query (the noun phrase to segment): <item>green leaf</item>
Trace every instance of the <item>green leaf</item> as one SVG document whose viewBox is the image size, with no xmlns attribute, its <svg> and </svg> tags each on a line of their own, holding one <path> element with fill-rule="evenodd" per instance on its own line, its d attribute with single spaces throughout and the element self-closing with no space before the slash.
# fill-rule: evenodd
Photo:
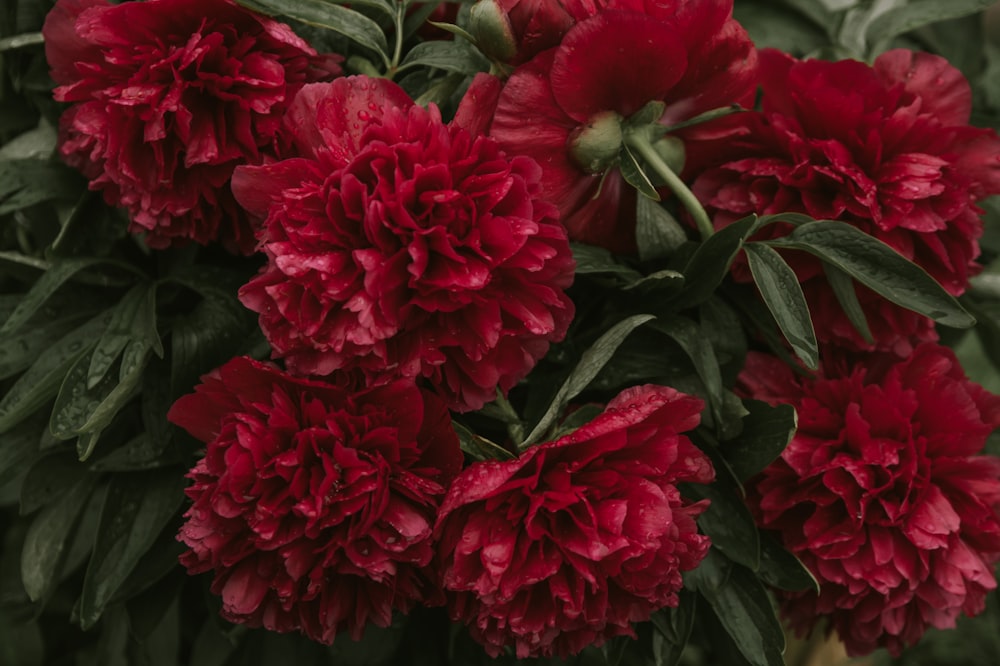
<svg viewBox="0 0 1000 666">
<path fill-rule="evenodd" d="M 733 472 L 740 481 L 745 481 L 761 471 L 778 457 L 794 436 L 797 425 L 797 418 L 795 410 L 791 405 L 783 404 L 771 406 L 764 402 L 753 400 L 744 400 L 744 405 L 748 412 L 743 421 L 743 429 L 739 437 L 722 443 L 720 450 Z"/>
<path fill-rule="evenodd" d="M 817 593 L 820 591 L 818 581 L 799 559 L 780 545 L 778 541 L 763 532 L 761 538 L 761 562 L 758 571 L 759 578 L 768 584 L 776 588 L 793 592 L 809 590 Z"/>
<path fill-rule="evenodd" d="M 43 666 L 52 662 L 45 659 L 46 646 L 42 631 L 37 620 L 25 621 L 20 612 L 14 608 L 0 607 L 0 664 L 15 666 Z"/>
<path fill-rule="evenodd" d="M 156 471 L 116 474 L 112 476 L 102 512 L 93 554 L 85 575 L 82 593 L 79 604 L 79 620 L 83 630 L 92 627 L 100 617 L 109 601 L 183 502 L 184 476 L 176 467 Z"/>
<path fill-rule="evenodd" d="M 842 270 L 866 286 L 894 303 L 929 317 L 944 325 L 965 329 L 975 324 L 974 318 L 925 271 L 903 257 L 887 245 L 851 225 L 842 222 L 823 220 L 813 222 L 797 227 L 787 237 L 767 242 L 770 246 L 803 250 L 816 256 Z"/>
<path fill-rule="evenodd" d="M 754 574 L 747 568 L 731 562 L 712 548 L 708 555 L 688 577 L 705 599 L 743 655 L 754 666 L 784 666 L 782 655 L 785 646 L 784 635 L 780 623 L 776 617 L 766 590 Z"/>
<path fill-rule="evenodd" d="M 757 229 L 757 217 L 749 216 L 737 221 L 720 230 L 699 245 L 683 270 L 686 287 L 670 304 L 677 310 L 699 304 L 710 298 L 728 273 L 730 265 L 741 248 L 746 237 Z"/>
<path fill-rule="evenodd" d="M 57 501 L 44 508 L 33 520 L 28 530 L 22 550 L 21 565 L 21 576 L 25 591 L 34 602 L 47 600 L 58 582 L 61 568 L 79 523 L 79 519 L 95 486 L 97 476 L 86 474 L 73 484 L 62 488 Z"/>
<path fill-rule="evenodd" d="M 477 461 L 492 460 L 507 460 L 515 458 L 514 454 L 488 439 L 478 435 L 468 428 L 454 420 L 452 426 L 458 436 L 462 451 Z"/>
<path fill-rule="evenodd" d="M 553 424 L 570 401 L 586 388 L 610 359 L 631 332 L 643 324 L 654 319 L 653 315 L 640 314 L 629 317 L 621 321 L 602 335 L 582 356 L 580 361 L 561 386 L 545 413 L 520 446 L 523 449 L 536 442 Z"/>
<path fill-rule="evenodd" d="M 154 283 L 147 282 L 137 285 L 127 292 L 112 312 L 112 319 L 97 344 L 91 356 L 87 376 L 87 389 L 95 388 L 122 353 L 126 351 L 120 366 L 119 381 L 130 375 L 143 360 L 149 350 L 155 350 L 158 356 L 162 357 L 164 352 L 161 340 L 156 329 L 156 291 Z"/>
<path fill-rule="evenodd" d="M 978 12 L 995 4 L 995 0 L 951 0 L 944 2 L 937 0 L 910 0 L 877 16 L 868 24 L 865 32 L 868 42 L 874 45 L 872 51 L 876 54 L 882 51 L 894 37 L 931 23 L 957 18 Z"/>
<path fill-rule="evenodd" d="M 720 428 L 725 421 L 723 410 L 723 384 L 718 362 L 715 356 L 714 350 L 709 341 L 702 333 L 701 328 L 692 320 L 682 317 L 672 317 L 665 319 L 660 319 L 650 325 L 653 329 L 662 332 L 676 342 L 690 359 L 698 376 L 705 385 L 707 401 L 716 423 Z"/>
<path fill-rule="evenodd" d="M 4 336 L 16 331 L 28 321 L 63 284 L 81 270 L 101 262 L 99 258 L 85 258 L 59 261 L 52 264 L 50 268 L 43 273 L 0 328 L 0 336 Z"/>
<path fill-rule="evenodd" d="M 639 192 L 643 196 L 654 201 L 660 201 L 661 198 L 649 178 L 644 171 L 641 164 L 626 144 L 622 144 L 621 150 L 619 154 L 620 158 L 619 168 L 623 178 Z"/>
<path fill-rule="evenodd" d="M 42 323 L 35 324 L 9 335 L 5 335 L 0 338 L 0 379 L 5 379 L 17 374 L 28 368 L 42 353 L 65 335 L 76 329 L 81 319 L 93 314 L 91 311 L 90 312 L 72 313 L 68 316 Z"/>
<path fill-rule="evenodd" d="M 796 12 L 791 12 L 770 0 L 751 4 L 744 2 L 735 2 L 733 10 L 734 18 L 745 28 L 753 41 L 758 48 L 775 48 L 799 57 L 804 57 L 830 44 L 830 39 L 823 26 Z"/>
<path fill-rule="evenodd" d="M 592 274 L 608 274 L 619 275 L 630 282 L 634 282 L 643 279 L 643 274 L 619 260 L 606 249 L 595 246 L 578 243 L 569 243 L 576 265 L 575 273 L 579 275 Z"/>
<path fill-rule="evenodd" d="M 412 48 L 397 69 L 398 73 L 411 67 L 424 66 L 467 75 L 471 75 L 489 70 L 490 63 L 481 53 L 465 40 L 434 40 L 419 43 Z"/>
<path fill-rule="evenodd" d="M 873 343 L 873 338 L 862 307 L 858 299 L 854 284 L 850 277 L 841 270 L 830 264 L 824 263 L 823 268 L 828 283 L 831 287 L 842 309 L 854 327 L 866 342 Z"/>
<path fill-rule="evenodd" d="M 32 365 L 16 382 L 0 400 L 0 433 L 5 432 L 18 423 L 32 414 L 47 401 L 57 394 L 65 376 L 84 351 L 94 344 L 110 320 L 110 310 L 93 318 L 76 330 L 66 335 L 42 353 Z"/>
<path fill-rule="evenodd" d="M 379 53 L 388 63 L 389 51 L 385 35 L 377 22 L 355 11 L 324 0 L 253 0 L 249 2 L 243 0 L 239 3 L 259 11 L 263 9 L 266 13 L 283 15 L 313 26 L 330 30 L 349 38 L 364 47 Z M 381 8 L 382 3 L 367 3 Z M 392 10 L 389 15 L 395 15 Z"/>
<path fill-rule="evenodd" d="M 78 461 L 72 453 L 62 450 L 48 454 L 35 461 L 28 471 L 21 485 L 20 500 L 20 515 L 28 515 L 60 498 L 67 488 L 71 487 L 88 474 L 88 469 Z"/>
<path fill-rule="evenodd" d="M 60 200 L 75 201 L 84 187 L 84 182 L 76 172 L 63 164 L 40 159 L 0 160 L 0 215 L 5 215 L 42 202 L 56 199 Z"/>
<path fill-rule="evenodd" d="M 650 620 L 652 624 L 662 636 L 665 641 L 665 645 L 660 651 L 657 666 L 674 666 L 678 663 L 694 627 L 697 605 L 697 598 L 689 589 L 681 589 L 678 594 L 680 603 L 675 607 L 665 608 L 652 614 Z"/>
<path fill-rule="evenodd" d="M 727 483 L 724 474 L 719 474 L 719 478 L 713 485 L 683 484 L 683 490 L 686 495 L 711 501 L 708 507 L 697 519 L 700 530 L 711 537 L 713 547 L 717 548 L 729 558 L 753 570 L 759 568 L 760 558 L 759 534 L 752 515 L 743 499 L 739 496 L 737 486 Z"/>
<path fill-rule="evenodd" d="M 667 257 L 677 250 L 687 239 L 687 235 L 679 223 L 661 204 L 646 197 L 637 197 L 637 204 L 636 237 L 640 261 L 647 261 Z"/>
<path fill-rule="evenodd" d="M 743 248 L 746 254 L 751 272 L 764 301 L 785 337 L 797 355 L 809 369 L 817 369 L 819 360 L 819 352 L 807 302 L 795 272 L 776 251 L 765 245 L 758 243 L 746 243 Z"/>
<path fill-rule="evenodd" d="M 130 374 L 120 381 L 117 374 L 105 374 L 94 387 L 89 385 L 88 376 L 93 354 L 85 354 L 79 358 L 66 375 L 55 401 L 50 420 L 50 429 L 53 435 L 60 439 L 68 439 L 84 435 L 91 435 L 80 442 L 78 453 L 81 461 L 87 459 L 96 444 L 96 436 L 109 425 L 115 416 L 132 398 L 141 380 L 141 364 Z"/>
<path fill-rule="evenodd" d="M 0 441 L 0 486 L 4 485 L 22 473 L 39 453 L 41 436 L 44 429 L 44 421 L 40 418 L 36 418 L 21 424 L 9 432 L 5 433 Z"/>
</svg>

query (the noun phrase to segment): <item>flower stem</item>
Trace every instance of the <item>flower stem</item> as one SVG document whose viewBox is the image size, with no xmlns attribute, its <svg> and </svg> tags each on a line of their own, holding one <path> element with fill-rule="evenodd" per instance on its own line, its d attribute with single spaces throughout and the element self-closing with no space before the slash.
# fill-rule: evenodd
<svg viewBox="0 0 1000 666">
<path fill-rule="evenodd" d="M 652 145 L 647 134 L 643 131 L 626 132 L 625 142 L 629 147 L 634 149 L 662 179 L 691 215 L 694 220 L 703 241 L 712 236 L 714 232 L 714 228 L 705 210 L 694 194 L 660 156 Z"/>
</svg>

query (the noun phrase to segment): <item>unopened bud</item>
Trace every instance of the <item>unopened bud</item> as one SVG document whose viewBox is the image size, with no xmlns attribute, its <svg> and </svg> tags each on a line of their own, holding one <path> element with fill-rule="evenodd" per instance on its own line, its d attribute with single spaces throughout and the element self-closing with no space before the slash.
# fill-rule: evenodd
<svg viewBox="0 0 1000 666">
<path fill-rule="evenodd" d="M 517 45 L 510 21 L 506 13 L 496 0 L 480 0 L 472 6 L 470 11 L 469 28 L 479 48 L 486 56 L 503 63 L 510 61 L 517 53 Z"/>
<path fill-rule="evenodd" d="M 622 116 L 613 111 L 606 111 L 594 115 L 582 126 L 575 131 L 570 140 L 570 151 L 573 158 L 582 169 L 589 173 L 603 173 L 617 160 L 623 142 L 622 125 Z"/>
</svg>

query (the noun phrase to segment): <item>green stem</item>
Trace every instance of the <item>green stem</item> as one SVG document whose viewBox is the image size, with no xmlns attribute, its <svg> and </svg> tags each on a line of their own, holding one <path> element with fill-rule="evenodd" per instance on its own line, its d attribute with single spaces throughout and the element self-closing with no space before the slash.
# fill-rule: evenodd
<svg viewBox="0 0 1000 666">
<path fill-rule="evenodd" d="M 395 20 L 395 46 L 394 51 L 388 72 L 395 73 L 400 62 L 402 54 L 405 13 L 408 3 L 399 1 L 396 5 Z"/>
<path fill-rule="evenodd" d="M 663 160 L 651 144 L 647 135 L 643 131 L 627 132 L 624 142 L 631 148 L 635 149 L 646 162 L 665 182 L 670 189 L 692 216 L 703 241 L 712 236 L 714 232 L 714 228 L 705 210 L 693 193 Z"/>
</svg>

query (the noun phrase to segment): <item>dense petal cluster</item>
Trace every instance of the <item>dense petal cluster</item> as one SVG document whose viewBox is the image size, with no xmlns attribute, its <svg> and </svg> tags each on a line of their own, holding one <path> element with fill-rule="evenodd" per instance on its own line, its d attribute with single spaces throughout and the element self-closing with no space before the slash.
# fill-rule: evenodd
<svg viewBox="0 0 1000 666">
<path fill-rule="evenodd" d="M 682 434 L 698 425 L 702 401 L 665 387 L 643 386 L 623 391 L 594 421 L 559 439 L 530 448 L 514 461 L 474 463 L 456 479 L 443 502 L 435 531 L 440 537 L 443 581 L 452 618 L 468 623 L 472 635 L 495 657 L 505 646 L 514 645 L 518 656 L 569 655 L 618 635 L 634 635 L 631 623 L 645 620 L 660 607 L 677 605 L 682 572 L 696 567 L 709 549 L 708 538 L 697 533 L 695 518 L 705 506 L 683 501 L 675 484 L 682 482 L 709 483 L 715 475 L 709 459 Z"/>
<path fill-rule="evenodd" d="M 640 0 L 611 0 L 594 4 L 582 3 L 572 12 L 577 21 L 553 48 L 544 50 L 515 70 L 499 93 L 495 108 L 483 109 L 479 115 L 492 115 L 489 132 L 507 152 L 534 157 L 543 168 L 543 190 L 559 208 L 571 238 L 621 252 L 635 251 L 635 192 L 624 180 L 616 164 L 618 149 L 615 139 L 600 148 L 606 159 L 591 163 L 588 149 L 576 150 L 591 128 L 627 119 L 652 101 L 667 104 L 658 122 L 668 126 L 717 107 L 753 102 L 756 52 L 744 29 L 731 17 L 732 0 L 667 0 L 659 3 Z"/>
<path fill-rule="evenodd" d="M 837 370 L 829 366 L 823 376 L 805 380 L 776 358 L 752 353 L 740 380 L 744 394 L 773 403 L 794 404 L 799 416 L 799 429 L 786 449 L 753 483 L 752 505 L 762 528 L 775 531 L 787 549 L 796 554 L 818 579 L 821 591 L 782 594 L 782 609 L 798 632 L 806 632 L 827 617 L 853 655 L 864 655 L 883 645 L 895 654 L 919 639 L 928 627 L 952 628 L 959 613 L 974 614 L 982 610 L 986 593 L 996 587 L 992 567 L 1000 558 L 1000 460 L 980 454 L 987 436 L 1000 424 L 1000 399 L 967 379 L 950 349 L 930 343 L 920 346 L 903 362 L 887 355 L 868 358 L 865 364 Z"/>
<path fill-rule="evenodd" d="M 263 166 L 238 168 L 232 186 L 241 205 L 265 220 L 260 242 L 269 264 L 239 292 L 242 302 L 257 313 L 274 352 L 296 374 L 325 375 L 338 370 L 361 370 L 372 383 L 401 377 L 425 378 L 458 410 L 475 409 L 494 399 L 498 388 L 506 393 L 566 333 L 574 308 L 564 291 L 573 280 L 574 262 L 555 208 L 539 199 L 539 166 L 528 157 L 504 155 L 495 141 L 443 123 L 436 107 L 419 108 L 396 84 L 363 76 L 306 86 L 290 108 L 283 131 L 296 157 Z"/>
<path fill-rule="evenodd" d="M 55 99 L 73 104 L 61 117 L 60 153 L 69 164 L 81 170 L 110 205 L 122 205 L 130 212 L 132 232 L 145 232 L 149 245 L 158 248 L 191 240 L 201 243 L 219 240 L 232 250 L 250 254 L 255 245 L 253 230 L 229 191 L 229 181 L 236 164 L 259 162 L 271 143 L 281 117 L 298 88 L 307 81 L 323 79 L 339 71 L 335 58 L 319 59 L 314 50 L 285 25 L 239 7 L 229 0 L 153 0 L 112 5 L 106 0 L 59 0 L 44 25 L 46 55 L 56 84 Z"/>
<path fill-rule="evenodd" d="M 763 111 L 735 115 L 714 128 L 715 139 L 688 143 L 688 174 L 695 179 L 693 189 L 721 226 L 751 213 L 803 212 L 815 218 L 846 221 L 877 237 L 925 269 L 953 294 L 962 294 L 976 268 L 982 224 L 976 202 L 1000 191 L 1000 140 L 992 130 L 970 127 L 971 89 L 961 73 L 938 56 L 899 49 L 881 54 L 871 66 L 855 61 L 799 61 L 775 50 L 761 51 Z M 802 279 L 818 274 L 818 266 L 799 266 Z"/>
<path fill-rule="evenodd" d="M 205 377 L 194 393 L 178 399 L 167 417 L 207 444 L 205 455 L 189 473 L 191 505 L 178 538 L 190 548 L 180 559 L 191 573 L 213 572 L 212 591 L 222 596 L 222 615 L 229 620 L 281 632 L 298 631 L 327 644 L 342 630 L 357 639 L 368 622 L 387 627 L 394 609 L 405 610 L 440 595 L 434 586 L 432 528 L 438 505 L 463 460 L 444 402 L 404 381 L 359 391 L 289 376 L 275 367 L 240 356 Z"/>
</svg>

